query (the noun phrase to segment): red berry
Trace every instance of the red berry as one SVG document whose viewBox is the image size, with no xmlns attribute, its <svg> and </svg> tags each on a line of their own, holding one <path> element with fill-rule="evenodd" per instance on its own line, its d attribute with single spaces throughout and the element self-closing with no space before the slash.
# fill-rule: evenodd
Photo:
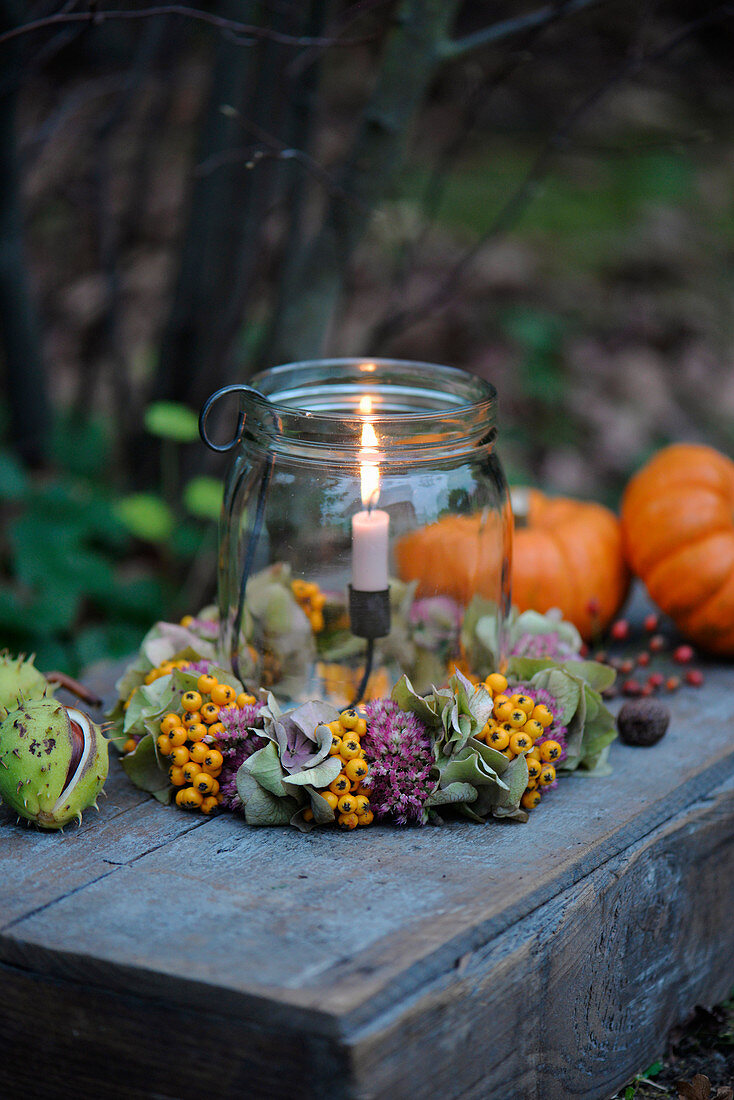
<svg viewBox="0 0 734 1100">
<path fill-rule="evenodd" d="M 640 695 L 642 690 L 641 686 L 637 680 L 631 679 L 627 679 L 622 685 L 621 689 L 624 694 L 633 696 Z"/>
<path fill-rule="evenodd" d="M 625 640 L 629 634 L 629 624 L 625 619 L 620 619 L 613 623 L 610 631 L 612 638 L 618 641 Z"/>
<path fill-rule="evenodd" d="M 685 664 L 690 662 L 694 656 L 694 649 L 689 645 L 681 645 L 676 648 L 673 653 L 673 660 L 680 664 Z"/>
<path fill-rule="evenodd" d="M 597 597 L 593 597 L 588 600 L 586 607 L 587 613 L 591 616 L 595 616 L 599 614 L 600 608 L 600 602 Z"/>
<path fill-rule="evenodd" d="M 652 652 L 661 652 L 665 647 L 665 636 L 658 634 L 650 638 L 649 647 Z"/>
<path fill-rule="evenodd" d="M 700 669 L 688 669 L 685 674 L 685 680 L 687 684 L 696 687 L 700 687 L 704 682 L 704 676 Z"/>
<path fill-rule="evenodd" d="M 605 651 L 597 651 L 594 655 L 595 660 L 600 663 L 606 663 L 608 655 Z"/>
<path fill-rule="evenodd" d="M 637 655 L 637 662 L 638 666 L 645 667 L 649 666 L 650 660 L 650 653 L 644 651 Z"/>
<path fill-rule="evenodd" d="M 680 681 L 679 677 L 675 676 L 670 676 L 665 682 L 665 687 L 668 692 L 673 692 L 677 690 L 680 685 Z"/>
<path fill-rule="evenodd" d="M 646 632 L 653 633 L 657 629 L 659 620 L 658 616 L 655 614 L 650 614 L 645 617 L 643 625 Z"/>
<path fill-rule="evenodd" d="M 647 683 L 641 687 L 640 695 L 644 697 L 648 697 L 652 695 L 655 689 L 648 683 Z"/>
<path fill-rule="evenodd" d="M 663 673 L 658 672 L 652 672 L 647 679 L 647 683 L 655 689 L 663 685 L 664 681 Z"/>
<path fill-rule="evenodd" d="M 582 658 L 586 658 L 589 654 L 589 648 L 586 643 L 582 643 L 582 644 L 579 650 L 579 654 Z"/>
<path fill-rule="evenodd" d="M 633 671 L 634 665 L 634 661 L 630 659 L 626 659 L 621 661 L 619 665 L 619 671 L 625 675 L 629 675 Z"/>
</svg>

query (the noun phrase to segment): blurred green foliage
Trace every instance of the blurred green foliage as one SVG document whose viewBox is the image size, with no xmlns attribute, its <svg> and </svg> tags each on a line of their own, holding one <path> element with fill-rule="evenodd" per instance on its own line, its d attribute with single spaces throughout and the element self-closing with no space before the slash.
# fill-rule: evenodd
<svg viewBox="0 0 734 1100">
<path fill-rule="evenodd" d="M 66 414 L 57 417 L 52 436 L 52 472 L 31 475 L 7 449 L 0 448 L 0 502 L 4 518 L 0 542 L 0 640 L 14 652 L 36 653 L 39 667 L 47 671 L 57 667 L 73 674 L 94 661 L 125 656 L 137 646 L 143 634 L 155 619 L 184 614 L 187 600 L 197 601 L 209 595 L 193 589 L 187 579 L 201 554 L 214 558 L 216 531 L 212 523 L 221 508 L 221 485 L 213 478 L 195 477 L 182 487 L 177 484 L 180 448 L 198 438 L 196 414 L 182 406 L 157 404 L 146 411 L 145 426 L 172 450 L 174 500 L 170 504 L 158 491 L 124 495 L 115 489 L 108 474 L 113 432 L 103 421 L 84 421 Z"/>
</svg>

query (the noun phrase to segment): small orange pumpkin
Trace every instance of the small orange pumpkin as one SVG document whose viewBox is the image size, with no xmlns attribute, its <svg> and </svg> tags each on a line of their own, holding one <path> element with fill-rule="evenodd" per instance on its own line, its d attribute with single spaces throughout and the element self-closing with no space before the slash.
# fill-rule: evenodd
<svg viewBox="0 0 734 1100">
<path fill-rule="evenodd" d="M 508 507 L 505 517 L 495 513 L 468 515 L 448 515 L 433 523 L 404 535 L 395 545 L 394 551 L 400 577 L 407 581 L 417 581 L 416 596 L 420 598 L 438 595 L 449 596 L 466 606 L 475 594 L 499 602 L 501 594 L 502 546 L 504 541 L 509 545 L 511 541 L 511 520 Z"/>
<path fill-rule="evenodd" d="M 513 490 L 512 497 L 516 520 L 513 554 L 512 585 L 513 604 L 521 611 L 532 609 L 543 613 L 556 606 L 587 640 L 607 626 L 620 609 L 628 591 L 629 573 L 624 560 L 619 521 L 610 510 L 596 503 L 563 498 L 551 498 L 536 490 Z"/>
<path fill-rule="evenodd" d="M 710 447 L 683 443 L 669 446 L 659 452 L 629 481 L 622 502 L 622 525 L 625 551 L 630 567 L 642 578 L 652 599 L 693 642 L 716 654 L 734 656 L 734 461 Z"/>
<path fill-rule="evenodd" d="M 542 612 L 558 606 L 566 619 L 574 623 L 585 638 L 604 628 L 617 613 L 627 594 L 629 575 L 624 561 L 619 523 L 612 512 L 598 504 L 545 496 L 537 490 L 512 490 L 516 518 L 512 562 L 512 603 L 522 611 L 532 609 Z M 447 516 L 437 522 L 403 537 L 394 548 L 400 575 L 404 580 L 418 580 L 417 596 L 445 594 L 466 605 L 475 593 L 497 600 L 500 545 L 499 530 L 487 531 L 485 516 Z"/>
</svg>

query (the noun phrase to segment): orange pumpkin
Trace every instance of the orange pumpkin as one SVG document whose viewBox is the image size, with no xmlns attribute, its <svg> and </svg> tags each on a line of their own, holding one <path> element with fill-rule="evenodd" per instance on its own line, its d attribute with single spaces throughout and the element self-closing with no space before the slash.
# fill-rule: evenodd
<svg viewBox="0 0 734 1100">
<path fill-rule="evenodd" d="M 585 639 L 606 626 L 618 611 L 626 596 L 629 578 L 623 555 L 619 524 L 613 513 L 598 504 L 545 496 L 537 490 L 512 491 L 516 515 L 512 567 L 512 601 L 521 611 L 531 609 L 543 612 L 558 606 L 564 617 L 575 624 Z M 417 596 L 446 594 L 466 605 L 474 594 L 497 600 L 500 544 L 499 531 L 486 531 L 484 516 L 447 516 L 436 523 L 410 533 L 398 542 L 395 551 L 400 576 L 406 580 L 418 580 Z"/>
<path fill-rule="evenodd" d="M 629 481 L 622 503 L 622 523 L 625 551 L 630 565 L 643 581 L 652 599 L 693 642 L 719 655 L 734 655 L 734 462 L 708 446 L 678 443 L 660 451 Z"/>
<path fill-rule="evenodd" d="M 466 606 L 476 594 L 499 602 L 502 564 L 503 523 L 506 529 L 506 542 L 510 542 L 510 510 L 504 519 L 495 513 L 470 515 L 448 515 L 436 522 L 408 533 L 395 544 L 394 551 L 400 577 L 407 581 L 417 581 L 416 596 L 420 598 L 441 595 L 449 596 Z"/>
<path fill-rule="evenodd" d="M 624 560 L 619 522 L 611 511 L 599 504 L 565 498 L 550 498 L 535 489 L 512 491 L 516 521 L 513 555 L 512 584 L 513 604 L 522 611 L 531 609 L 544 612 L 555 606 L 560 609 L 564 618 L 572 622 L 587 640 L 607 626 L 620 609 L 628 591 L 629 573 Z"/>
</svg>

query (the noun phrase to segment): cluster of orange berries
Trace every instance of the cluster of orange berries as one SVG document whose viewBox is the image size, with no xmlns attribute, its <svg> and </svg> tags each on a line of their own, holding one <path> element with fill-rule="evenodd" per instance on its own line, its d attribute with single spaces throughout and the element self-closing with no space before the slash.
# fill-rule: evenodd
<svg viewBox="0 0 734 1100">
<path fill-rule="evenodd" d="M 323 608 L 326 602 L 326 597 L 319 589 L 318 584 L 300 579 L 296 579 L 291 582 L 291 589 L 296 600 L 308 618 L 311 626 L 312 632 L 316 634 L 322 632 L 325 624 L 323 612 Z"/>
<path fill-rule="evenodd" d="M 492 673 L 483 682 L 493 699 L 493 709 L 492 716 L 477 736 L 487 744 L 501 752 L 510 760 L 521 755 L 525 756 L 528 768 L 529 781 L 520 803 L 526 811 L 535 808 L 541 801 L 541 788 L 550 786 L 556 780 L 556 771 L 553 762 L 561 756 L 563 749 L 558 741 L 547 739 L 536 745 L 553 721 L 553 715 L 547 706 L 538 703 L 529 695 L 520 693 L 508 694 L 508 680 L 499 673 Z"/>
<path fill-rule="evenodd" d="M 203 674 L 197 679 L 197 689 L 186 692 L 181 698 L 181 713 L 171 712 L 160 721 L 160 733 L 156 742 L 159 753 L 169 760 L 168 776 L 173 786 L 179 788 L 175 800 L 178 806 L 209 814 L 220 802 L 218 777 L 223 763 L 223 756 L 217 744 L 217 736 L 225 730 L 219 719 L 220 708 L 228 706 L 242 707 L 256 703 L 255 697 L 245 692 L 239 694 L 229 685 L 219 682 L 214 676 Z"/>
<path fill-rule="evenodd" d="M 327 724 L 332 734 L 331 756 L 336 756 L 342 761 L 342 769 L 327 789 L 319 792 L 337 815 L 337 822 L 341 828 L 349 830 L 372 823 L 374 815 L 370 808 L 369 789 L 364 786 L 369 770 L 364 750 L 361 745 L 360 737 L 366 732 L 366 720 L 355 710 L 349 709 L 342 712 L 338 719 Z M 313 813 L 308 809 L 303 816 L 307 820 L 313 820 Z"/>
</svg>

